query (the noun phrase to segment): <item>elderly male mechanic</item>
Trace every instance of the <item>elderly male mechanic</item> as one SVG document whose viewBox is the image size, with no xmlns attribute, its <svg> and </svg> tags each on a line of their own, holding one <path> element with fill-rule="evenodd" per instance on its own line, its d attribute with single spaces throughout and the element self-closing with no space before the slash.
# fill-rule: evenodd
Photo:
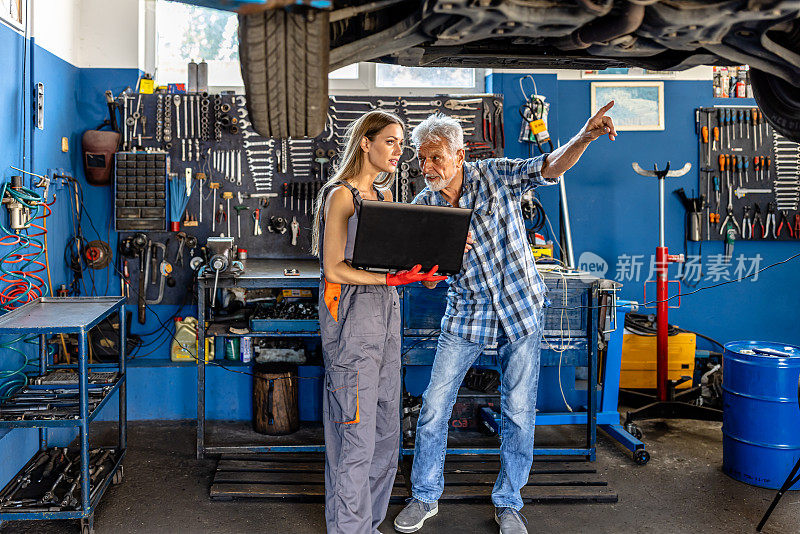
<svg viewBox="0 0 800 534">
<path fill-rule="evenodd" d="M 419 204 L 473 208 L 469 244 L 462 270 L 450 279 L 447 302 L 429 384 L 423 396 L 423 404 L 417 424 L 415 453 L 411 478 L 413 498 L 394 520 L 395 530 L 404 533 L 415 532 L 423 526 L 424 521 L 439 512 L 437 502 L 444 489 L 443 470 L 449 421 L 458 390 L 467 371 L 487 345 L 497 344 L 501 375 L 501 467 L 492 492 L 496 520 L 502 534 L 528 532 L 519 510 L 524 506 L 519 490 L 527 483 L 533 459 L 535 411 L 540 362 L 540 347 L 546 287 L 536 268 L 527 239 L 520 204 L 522 193 L 537 186 L 558 183 L 560 176 L 574 165 L 592 141 L 605 134 L 613 141 L 616 134 L 611 118 L 604 114 L 613 106 L 613 100 L 600 109 L 568 143 L 549 154 L 529 159 L 493 159 L 466 163 L 462 127 L 453 119 L 439 114 L 431 116 L 413 130 L 412 137 L 427 186 L 413 202 Z M 437 283 L 424 283 L 431 289 Z"/>
</svg>

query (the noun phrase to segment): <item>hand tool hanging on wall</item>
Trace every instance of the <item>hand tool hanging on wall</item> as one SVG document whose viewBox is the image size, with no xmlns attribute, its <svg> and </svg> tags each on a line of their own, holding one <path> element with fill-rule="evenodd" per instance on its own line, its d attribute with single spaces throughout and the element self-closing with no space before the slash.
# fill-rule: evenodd
<svg viewBox="0 0 800 534">
<path fill-rule="evenodd" d="M 522 119 L 522 124 L 519 141 L 526 143 L 535 143 L 539 149 L 540 153 L 545 154 L 553 151 L 554 147 L 548 131 L 547 120 L 550 104 L 545 102 L 546 97 L 539 95 L 536 86 L 535 81 L 531 75 L 528 75 L 519 79 L 520 88 L 524 100 L 523 104 L 519 107 L 519 113 Z M 527 94 L 523 86 L 523 80 L 530 79 L 534 89 L 533 93 Z M 545 150 L 544 145 L 548 145 L 549 150 Z"/>
<path fill-rule="evenodd" d="M 145 306 L 146 294 L 146 283 L 145 272 L 147 265 L 145 257 L 149 241 L 146 234 L 142 233 L 136 233 L 130 239 L 130 248 L 139 258 L 139 271 L 138 294 L 138 320 L 140 324 L 145 324 L 146 320 L 146 310 Z"/>
<path fill-rule="evenodd" d="M 696 198 L 689 198 L 682 187 L 673 191 L 680 199 L 686 213 L 686 237 L 688 241 L 699 241 L 703 238 L 701 232 L 702 226 L 702 210 L 705 203 L 705 196 L 701 195 Z"/>
</svg>

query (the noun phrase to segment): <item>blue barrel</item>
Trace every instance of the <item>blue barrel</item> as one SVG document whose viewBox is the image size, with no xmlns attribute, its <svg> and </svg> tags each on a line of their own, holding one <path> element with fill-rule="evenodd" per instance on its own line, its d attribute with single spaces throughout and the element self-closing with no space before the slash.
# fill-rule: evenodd
<svg viewBox="0 0 800 534">
<path fill-rule="evenodd" d="M 768 342 L 738 341 L 726 343 L 723 358 L 723 471 L 733 478 L 756 486 L 775 489 L 780 488 L 800 455 L 800 408 L 798 398 L 798 382 L 800 375 L 800 347 Z M 800 489 L 800 483 L 789 489 Z"/>
</svg>

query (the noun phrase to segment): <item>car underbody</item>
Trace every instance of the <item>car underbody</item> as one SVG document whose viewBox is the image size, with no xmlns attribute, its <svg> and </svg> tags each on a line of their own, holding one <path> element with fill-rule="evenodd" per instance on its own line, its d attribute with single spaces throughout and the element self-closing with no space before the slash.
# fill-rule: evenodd
<svg viewBox="0 0 800 534">
<path fill-rule="evenodd" d="M 324 124 L 310 119 L 301 129 L 299 116 L 287 121 L 297 127 L 284 127 L 285 115 L 293 116 L 285 95 L 297 95 L 305 83 L 324 78 L 304 95 L 316 110 L 327 95 L 327 72 L 362 61 L 429 67 L 537 68 L 595 70 L 613 67 L 639 67 L 651 70 L 679 71 L 702 65 L 722 66 L 749 65 L 754 96 L 769 122 L 786 137 L 800 142 L 800 0 L 422 0 L 334 0 L 328 9 L 319 9 L 327 0 L 270 0 L 265 4 L 257 0 L 181 0 L 240 11 L 240 56 L 245 58 L 242 69 L 248 94 L 259 92 L 257 109 L 272 109 L 269 118 L 255 108 L 250 112 L 263 118 L 255 126 L 266 135 L 314 135 Z M 267 102 L 266 95 L 280 95 L 278 105 Z M 282 73 L 304 72 L 301 80 Z"/>
</svg>

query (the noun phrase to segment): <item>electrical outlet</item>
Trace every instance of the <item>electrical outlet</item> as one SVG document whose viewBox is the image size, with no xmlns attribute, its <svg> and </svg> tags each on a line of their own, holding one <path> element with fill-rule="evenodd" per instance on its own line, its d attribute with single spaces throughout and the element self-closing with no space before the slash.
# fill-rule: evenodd
<svg viewBox="0 0 800 534">
<path fill-rule="evenodd" d="M 65 153 L 69 151 L 68 137 L 62 137 L 61 140 L 61 151 Z"/>
</svg>

